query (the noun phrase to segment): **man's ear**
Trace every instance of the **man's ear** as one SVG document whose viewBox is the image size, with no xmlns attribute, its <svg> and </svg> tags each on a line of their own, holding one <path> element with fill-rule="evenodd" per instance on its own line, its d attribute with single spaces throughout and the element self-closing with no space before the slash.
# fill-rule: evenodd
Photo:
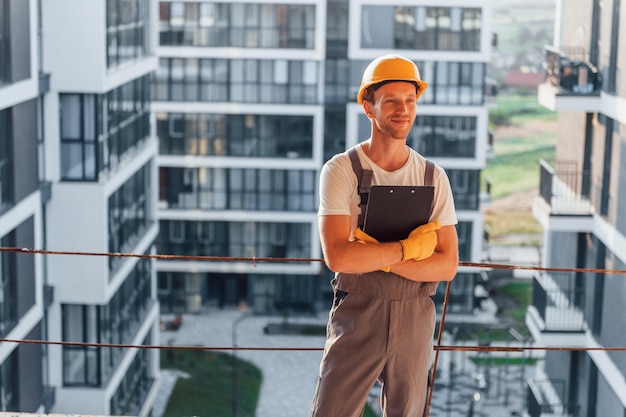
<svg viewBox="0 0 626 417">
<path fill-rule="evenodd" d="M 362 103 L 363 108 L 364 112 L 368 118 L 372 118 L 373 116 L 373 105 L 370 101 L 364 100 Z"/>
</svg>

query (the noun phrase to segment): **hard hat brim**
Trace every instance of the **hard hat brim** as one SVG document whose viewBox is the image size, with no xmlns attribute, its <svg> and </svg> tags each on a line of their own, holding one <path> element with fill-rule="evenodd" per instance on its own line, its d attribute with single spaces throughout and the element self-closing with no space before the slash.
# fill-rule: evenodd
<svg viewBox="0 0 626 417">
<path fill-rule="evenodd" d="M 357 96 L 357 100 L 358 104 L 363 104 L 363 96 L 366 90 L 370 87 L 375 87 L 377 88 L 385 84 L 392 82 L 408 82 L 412 83 L 416 85 L 416 101 L 418 100 L 428 86 L 427 82 L 421 80 L 411 79 L 385 79 L 378 82 L 372 82 L 361 86 Z"/>
</svg>

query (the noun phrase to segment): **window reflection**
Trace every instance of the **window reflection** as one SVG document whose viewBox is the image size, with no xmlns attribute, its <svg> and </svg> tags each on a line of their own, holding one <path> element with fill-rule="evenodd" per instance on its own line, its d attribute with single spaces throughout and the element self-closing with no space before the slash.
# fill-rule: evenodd
<svg viewBox="0 0 626 417">
<path fill-rule="evenodd" d="M 265 103 L 293 103 L 304 104 L 317 102 L 317 93 L 320 76 L 320 62 L 314 61 L 232 59 L 161 58 L 153 85 L 154 100 L 179 101 L 211 101 Z"/>
<path fill-rule="evenodd" d="M 204 47 L 280 48 L 314 49 L 315 43 L 315 5 L 208 2 L 161 2 L 160 7 L 160 44 L 164 46 L 176 46 L 180 45 Z"/>
<path fill-rule="evenodd" d="M 315 211 L 316 171 L 227 168 L 190 168 L 160 167 L 160 206 L 170 208 L 225 210 L 309 211 Z M 175 228 L 169 231 L 173 238 L 185 239 Z"/>
<path fill-rule="evenodd" d="M 184 155 L 266 157 L 311 158 L 313 150 L 313 116 L 285 116 L 241 114 L 205 114 L 157 113 L 157 133 L 160 143 L 160 153 Z"/>
<path fill-rule="evenodd" d="M 364 6 L 362 10 L 362 23 L 361 48 L 368 48 L 459 51 L 480 51 L 481 32 L 481 8 L 411 6 L 377 6 Z"/>
<path fill-rule="evenodd" d="M 107 26 L 107 64 L 109 68 L 150 54 L 150 25 L 149 10 L 150 0 L 107 0 L 106 4 L 107 8 L 106 22 Z"/>
<path fill-rule="evenodd" d="M 311 235 L 313 227 L 310 223 L 239 222 L 207 221 L 161 220 L 158 248 L 158 252 L 178 255 L 195 256 L 262 257 L 275 257 L 306 258 L 311 256 Z M 177 236 L 170 235 L 175 229 Z"/>
</svg>

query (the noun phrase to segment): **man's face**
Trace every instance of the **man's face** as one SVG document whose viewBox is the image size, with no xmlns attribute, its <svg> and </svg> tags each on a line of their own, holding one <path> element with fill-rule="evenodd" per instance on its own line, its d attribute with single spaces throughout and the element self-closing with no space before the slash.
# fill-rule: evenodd
<svg viewBox="0 0 626 417">
<path fill-rule="evenodd" d="M 409 82 L 392 82 L 384 85 L 377 89 L 374 94 L 374 102 L 365 104 L 369 107 L 368 117 L 373 121 L 374 129 L 383 135 L 395 139 L 406 139 L 413 125 L 416 115 L 416 88 L 414 84 Z"/>
</svg>

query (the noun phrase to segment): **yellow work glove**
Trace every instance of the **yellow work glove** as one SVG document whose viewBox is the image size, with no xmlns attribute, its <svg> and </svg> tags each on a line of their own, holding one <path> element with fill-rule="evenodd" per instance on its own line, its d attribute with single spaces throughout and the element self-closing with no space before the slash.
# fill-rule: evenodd
<svg viewBox="0 0 626 417">
<path fill-rule="evenodd" d="M 355 230 L 354 235 L 356 239 L 362 242 L 369 243 L 379 243 L 376 239 L 372 237 L 363 231 L 358 227 Z M 381 270 L 385 272 L 389 272 L 390 270 L 390 266 L 387 266 L 381 269 Z"/>
<path fill-rule="evenodd" d="M 432 255 L 437 244 L 437 236 L 435 232 L 441 228 L 439 221 L 433 221 L 416 228 L 410 233 L 406 239 L 400 241 L 403 251 L 403 261 L 410 259 L 421 260 L 429 257 Z"/>
</svg>

